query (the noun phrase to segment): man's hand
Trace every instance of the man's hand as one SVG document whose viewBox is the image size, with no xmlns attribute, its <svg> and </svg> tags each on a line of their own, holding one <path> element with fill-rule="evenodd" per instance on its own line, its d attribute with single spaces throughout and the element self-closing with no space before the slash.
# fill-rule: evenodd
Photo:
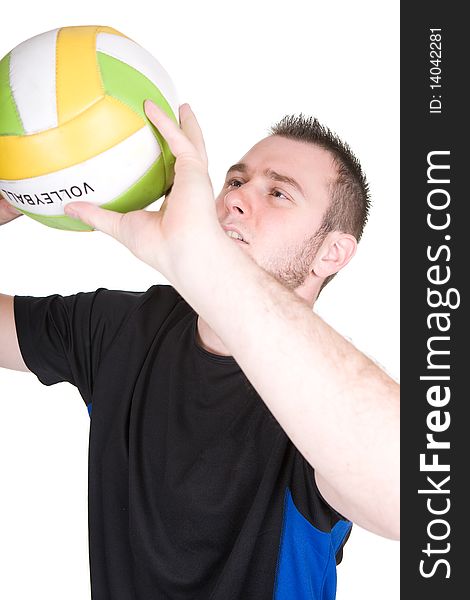
<svg viewBox="0 0 470 600">
<path fill-rule="evenodd" d="M 213 236 L 224 237 L 217 220 L 213 192 L 207 169 L 207 158 L 203 137 L 196 119 L 188 104 L 180 106 L 180 117 L 181 129 L 157 106 L 150 101 L 146 101 L 145 106 L 146 114 L 165 139 L 176 159 L 175 166 L 175 176 L 170 195 L 166 198 L 164 208 L 158 212 L 139 210 L 122 214 L 82 202 L 73 202 L 64 207 L 64 212 L 113 237 L 124 245 L 138 258 L 168 276 L 182 252 L 191 253 L 193 245 L 210 244 Z"/>
<path fill-rule="evenodd" d="M 10 204 L 0 195 L 0 225 L 5 224 L 24 214 L 17 210 Z"/>
</svg>

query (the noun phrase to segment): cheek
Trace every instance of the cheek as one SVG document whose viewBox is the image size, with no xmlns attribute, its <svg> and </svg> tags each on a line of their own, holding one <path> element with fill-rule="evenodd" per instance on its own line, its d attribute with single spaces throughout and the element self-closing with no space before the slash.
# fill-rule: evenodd
<svg viewBox="0 0 470 600">
<path fill-rule="evenodd" d="M 281 249 L 285 247 L 286 243 L 286 239 L 288 232 L 282 223 L 281 224 L 275 219 L 270 219 L 268 215 L 264 215 L 264 217 L 258 220 L 254 229 L 253 242 L 253 250 L 264 256 L 270 256 L 277 253 Z"/>
<path fill-rule="evenodd" d="M 266 213 L 257 221 L 257 230 L 261 238 L 272 245 L 283 245 L 287 241 L 295 236 L 295 223 L 292 223 L 288 215 L 271 214 Z"/>
<path fill-rule="evenodd" d="M 256 238 L 256 242 L 263 254 L 274 256 L 282 255 L 291 252 L 312 235 L 315 233 L 307 219 L 290 218 L 290 215 L 284 215 L 282 219 L 266 217 L 259 222 Z"/>
</svg>

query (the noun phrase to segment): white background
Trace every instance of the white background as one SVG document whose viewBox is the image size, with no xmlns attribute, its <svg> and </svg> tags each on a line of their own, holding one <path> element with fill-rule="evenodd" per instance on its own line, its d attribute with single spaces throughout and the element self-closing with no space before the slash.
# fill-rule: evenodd
<svg viewBox="0 0 470 600">
<path fill-rule="evenodd" d="M 362 163 L 369 179 L 374 203 L 368 227 L 355 259 L 323 292 L 316 309 L 330 323 L 395 377 L 399 377 L 399 19 L 398 2 L 351 1 L 321 2 L 309 0 L 212 2 L 208 0 L 169 2 L 111 2 L 83 0 L 75 4 L 52 0 L 30 3 L 13 1 L 2 15 L 0 57 L 26 38 L 57 27 L 71 25 L 108 25 L 118 29 L 150 51 L 170 73 L 178 89 L 181 102 L 190 101 L 205 134 L 214 186 L 218 190 L 228 166 L 238 160 L 250 146 L 267 134 L 267 127 L 287 113 L 301 112 L 314 115 L 348 141 Z M 87 470 L 88 416 L 78 392 L 67 383 L 45 388 L 33 375 L 0 370 L 0 455 L 1 485 L 0 506 L 1 598 L 12 600 L 35 598 L 82 600 L 89 598 L 87 527 Z M 23 295 L 67 294 L 99 288 L 142 290 L 163 280 L 159 274 L 136 260 L 127 250 L 100 233 L 60 232 L 23 217 L 0 229 L 0 289 L 2 293 Z M 396 600 L 399 596 L 399 544 L 355 527 L 338 570 L 338 600 Z"/>
</svg>

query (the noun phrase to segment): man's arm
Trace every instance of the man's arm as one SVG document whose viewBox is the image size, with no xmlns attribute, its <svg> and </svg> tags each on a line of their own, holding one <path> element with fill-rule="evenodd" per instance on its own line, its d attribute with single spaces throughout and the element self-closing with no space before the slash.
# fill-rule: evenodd
<svg viewBox="0 0 470 600">
<path fill-rule="evenodd" d="M 16 329 L 14 314 L 13 297 L 8 295 L 0 294 L 0 367 L 20 371 L 30 372 L 23 360 L 19 347 Z"/>
<path fill-rule="evenodd" d="M 315 470 L 317 484 L 324 498 L 341 514 L 373 532 L 392 538 L 399 538 L 399 387 L 390 377 L 315 314 L 308 305 L 264 272 L 236 247 L 230 247 L 221 240 L 215 251 L 189 266 L 182 260 L 172 280 L 175 286 L 217 333 L 292 441 Z"/>
<path fill-rule="evenodd" d="M 23 360 L 19 347 L 16 330 L 14 314 L 13 297 L 8 295 L 0 294 L 0 367 L 21 371 L 29 371 Z M 18 211 L 8 203 L 0 195 L 0 226 L 22 215 L 22 213 Z"/>
<path fill-rule="evenodd" d="M 167 141 L 176 159 L 174 185 L 164 213 L 137 211 L 121 214 L 79 202 L 65 208 L 67 213 L 114 237 L 129 248 L 137 257 L 160 271 L 213 329 L 233 355 L 266 404 L 299 450 L 316 470 L 319 488 L 327 501 L 342 514 L 362 526 L 387 537 L 397 538 L 399 526 L 399 453 L 398 386 L 391 378 L 316 315 L 309 306 L 259 267 L 226 236 L 218 223 L 202 135 L 194 115 L 186 105 L 180 108 L 181 130 L 157 107 L 147 105 L 145 110 Z"/>
</svg>

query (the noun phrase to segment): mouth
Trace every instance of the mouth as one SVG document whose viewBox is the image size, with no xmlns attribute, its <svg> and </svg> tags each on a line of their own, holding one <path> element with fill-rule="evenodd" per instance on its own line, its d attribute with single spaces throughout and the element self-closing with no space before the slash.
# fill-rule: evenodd
<svg viewBox="0 0 470 600">
<path fill-rule="evenodd" d="M 227 228 L 224 227 L 225 233 L 226 231 L 227 236 L 234 240 L 244 244 L 248 244 L 248 243 L 240 232 L 236 230 Z"/>
</svg>

